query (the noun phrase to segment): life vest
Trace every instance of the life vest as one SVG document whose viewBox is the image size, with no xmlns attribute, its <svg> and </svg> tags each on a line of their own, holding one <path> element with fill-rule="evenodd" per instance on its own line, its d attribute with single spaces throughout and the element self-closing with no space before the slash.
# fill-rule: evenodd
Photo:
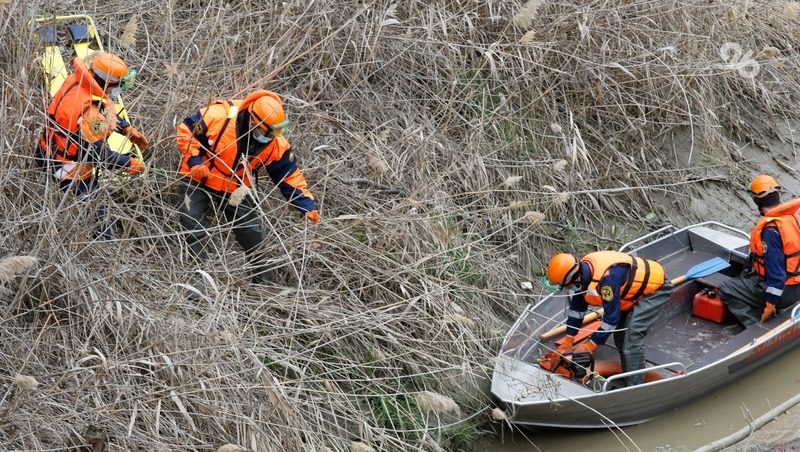
<svg viewBox="0 0 800 452">
<path fill-rule="evenodd" d="M 753 259 L 753 269 L 760 277 L 766 277 L 764 254 L 765 250 L 762 235 L 764 229 L 770 227 L 777 228 L 781 238 L 786 265 L 787 279 L 785 285 L 800 285 L 800 216 L 797 212 L 800 207 L 800 197 L 782 204 L 767 211 L 755 226 L 750 235 L 750 247 Z"/>
<path fill-rule="evenodd" d="M 199 155 L 210 171 L 206 179 L 194 181 L 216 191 L 231 193 L 241 186 L 252 187 L 252 174 L 245 170 L 246 162 L 252 167 L 253 163 L 264 164 L 277 160 L 291 147 L 283 136 L 273 138 L 257 156 L 248 156 L 246 152 L 247 142 L 246 137 L 240 137 L 237 131 L 237 118 L 240 112 L 244 111 L 261 96 L 275 94 L 268 91 L 256 91 L 243 100 L 215 100 L 182 122 L 177 129 L 177 143 L 182 156 L 178 173 L 191 179 L 189 159 Z"/>
<path fill-rule="evenodd" d="M 599 307 L 604 303 L 600 293 L 599 283 L 612 265 L 624 264 L 629 266 L 628 279 L 620 289 L 621 311 L 625 312 L 631 310 L 635 302 L 642 297 L 650 294 L 663 286 L 665 278 L 665 274 L 662 266 L 656 261 L 645 259 L 614 251 L 601 251 L 591 253 L 582 258 L 581 262 L 588 264 L 591 272 L 591 280 L 584 298 L 588 303 Z"/>
<path fill-rule="evenodd" d="M 64 169 L 69 168 L 69 171 L 61 171 L 60 178 L 69 179 L 77 177 L 84 180 L 92 176 L 92 167 L 85 162 L 86 158 L 82 153 L 84 147 L 100 139 L 105 139 L 113 132 L 116 125 L 116 111 L 114 105 L 94 78 L 90 70 L 80 58 L 74 58 L 73 63 L 73 72 L 64 82 L 49 104 L 47 109 L 48 121 L 39 140 L 39 146 L 43 156 L 61 163 Z M 84 123 L 84 113 L 90 110 L 94 112 L 92 122 L 102 120 L 102 133 L 86 136 L 86 131 L 92 126 Z"/>
</svg>

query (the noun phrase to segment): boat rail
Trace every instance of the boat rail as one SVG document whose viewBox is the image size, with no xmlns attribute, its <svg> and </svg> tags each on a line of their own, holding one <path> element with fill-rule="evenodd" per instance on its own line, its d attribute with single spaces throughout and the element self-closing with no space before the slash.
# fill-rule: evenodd
<svg viewBox="0 0 800 452">
<path fill-rule="evenodd" d="M 634 244 L 650 238 L 652 237 L 671 230 L 675 231 L 678 228 L 670 224 L 657 230 L 638 238 L 624 244 L 617 250 L 622 252 L 629 247 Z"/>
<path fill-rule="evenodd" d="M 686 367 L 683 363 L 679 362 L 674 362 L 660 365 L 623 373 L 617 374 L 607 378 L 604 382 L 602 388 L 603 393 L 607 392 L 607 388 L 609 383 L 613 381 L 621 379 L 630 376 L 667 368 L 677 367 L 681 369 L 680 372 L 675 376 L 681 375 L 686 373 Z"/>
<path fill-rule="evenodd" d="M 671 224 L 638 238 L 624 244 L 617 250 L 620 252 L 624 252 L 634 244 L 651 238 L 658 235 L 669 231 L 673 234 L 675 234 L 683 231 L 702 226 L 715 226 L 735 233 L 749 240 L 750 236 L 747 232 L 741 230 L 715 221 L 708 221 L 691 225 L 679 229 Z"/>
<path fill-rule="evenodd" d="M 720 223 L 716 221 L 709 221 L 690 226 L 689 228 L 700 226 L 713 225 L 736 233 L 742 236 L 748 240 L 750 239 L 750 234 L 746 232 L 736 228 Z"/>
</svg>

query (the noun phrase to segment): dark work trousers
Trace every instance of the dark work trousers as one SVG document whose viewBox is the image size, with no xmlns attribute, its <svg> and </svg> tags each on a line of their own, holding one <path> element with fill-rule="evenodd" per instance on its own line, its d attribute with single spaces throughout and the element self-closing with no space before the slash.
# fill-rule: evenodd
<svg viewBox="0 0 800 452">
<path fill-rule="evenodd" d="M 748 327 L 758 324 L 766 304 L 765 292 L 767 287 L 766 280 L 756 275 L 751 277 L 744 276 L 728 279 L 721 283 L 719 287 L 720 297 L 730 311 L 744 327 Z M 784 309 L 791 306 L 800 299 L 800 285 L 786 285 L 780 300 L 776 305 L 776 309 Z"/>
<path fill-rule="evenodd" d="M 61 179 L 56 176 L 56 170 L 61 168 L 61 163 L 44 158 L 40 149 L 37 145 L 35 152 L 35 160 L 38 166 L 46 173 L 48 177 L 58 182 L 60 190 L 65 193 L 72 192 L 81 200 L 86 201 L 92 200 L 97 197 L 99 185 L 97 174 L 87 180 L 73 179 Z M 97 236 L 105 240 L 109 240 L 113 239 L 113 222 L 109 222 L 107 218 L 108 214 L 105 205 L 99 204 L 95 212 L 95 219 L 98 225 Z"/>
<path fill-rule="evenodd" d="M 623 325 L 626 330 L 614 332 L 614 341 L 620 355 L 623 372 L 629 372 L 645 369 L 645 339 L 648 331 L 655 323 L 663 310 L 664 306 L 671 297 L 673 288 L 667 285 L 649 295 L 642 298 L 636 303 L 631 311 L 622 313 L 618 328 Z M 644 372 L 626 378 L 626 385 L 631 386 L 641 384 L 644 380 Z"/>
<path fill-rule="evenodd" d="M 266 268 L 265 257 L 261 246 L 265 239 L 265 231 L 252 198 L 248 195 L 236 206 L 229 204 L 229 196 L 213 191 L 207 190 L 194 183 L 184 180 L 179 183 L 179 218 L 181 226 L 188 232 L 187 243 L 191 252 L 200 266 L 207 260 L 206 241 L 210 224 L 209 219 L 209 209 L 212 203 L 222 210 L 227 221 L 233 224 L 233 230 L 236 240 L 243 248 L 249 264 L 253 269 L 253 281 L 261 281 L 265 278 Z"/>
</svg>

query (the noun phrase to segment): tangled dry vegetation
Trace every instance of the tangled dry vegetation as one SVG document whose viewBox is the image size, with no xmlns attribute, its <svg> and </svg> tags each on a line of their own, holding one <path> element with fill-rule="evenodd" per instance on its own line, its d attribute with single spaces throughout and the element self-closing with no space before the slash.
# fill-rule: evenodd
<svg viewBox="0 0 800 452">
<path fill-rule="evenodd" d="M 91 2 L 35 2 L 2 0 L 0 26 L 5 42 L 0 51 L 0 141 L 2 288 L 0 449 L 51 450 L 91 443 L 112 450 L 449 450 L 465 448 L 489 419 L 502 419 L 482 392 L 506 322 L 534 297 L 521 293 L 520 283 L 541 274 L 542 262 L 555 250 L 615 246 L 625 237 L 614 224 L 643 229 L 647 212 L 664 217 L 669 208 L 652 201 L 656 193 L 681 206 L 699 181 L 707 179 L 707 168 L 688 166 L 658 144 L 678 126 L 695 130 L 692 152 L 736 178 L 743 167 L 728 135 L 759 143 L 772 131 L 775 118 L 792 117 L 798 104 L 798 4 L 775 1 L 642 0 L 426 2 L 419 0 L 388 0 L 319 2 L 154 0 Z M 241 96 L 259 87 L 283 94 L 294 127 L 287 133 L 322 204 L 323 222 L 307 228 L 263 180 L 256 193 L 268 222 L 273 287 L 248 288 L 244 259 L 224 224 L 214 231 L 219 254 L 204 269 L 213 288 L 202 303 L 187 303 L 180 288 L 191 272 L 175 215 L 173 130 L 177 122 L 211 98 Z M 117 180 L 87 205 L 45 183 L 30 157 L 47 105 L 35 56 L 37 42 L 27 22 L 36 16 L 79 12 L 94 16 L 106 47 L 142 69 L 136 88 L 125 96 L 135 124 L 152 138 L 150 170 L 144 177 Z M 721 59 L 719 48 L 728 41 L 750 50 L 760 72 L 751 79 Z M 109 206 L 120 227 L 113 242 L 94 240 L 94 211 L 98 203 Z"/>
</svg>

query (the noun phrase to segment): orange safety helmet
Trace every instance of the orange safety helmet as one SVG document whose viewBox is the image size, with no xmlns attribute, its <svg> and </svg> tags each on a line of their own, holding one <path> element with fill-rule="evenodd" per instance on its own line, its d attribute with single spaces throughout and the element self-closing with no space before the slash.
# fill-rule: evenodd
<svg viewBox="0 0 800 452">
<path fill-rule="evenodd" d="M 552 289 L 558 288 L 559 290 L 572 281 L 578 271 L 579 267 L 578 261 L 574 255 L 566 253 L 559 253 L 552 257 L 548 264 L 547 275 L 545 282 L 548 287 Z"/>
<path fill-rule="evenodd" d="M 762 174 L 755 177 L 751 182 L 749 191 L 753 198 L 763 198 L 772 193 L 779 192 L 783 189 L 772 176 Z"/>
<path fill-rule="evenodd" d="M 286 117 L 280 98 L 276 96 L 265 95 L 260 97 L 249 106 L 248 111 L 252 118 L 254 125 L 266 129 L 281 129 L 288 126 L 289 122 Z"/>
<path fill-rule="evenodd" d="M 124 79 L 129 76 L 129 69 L 126 63 L 118 56 L 110 53 L 101 52 L 94 55 L 91 59 L 90 66 L 92 71 L 96 77 L 108 84 L 115 85 L 121 84 Z"/>
</svg>

